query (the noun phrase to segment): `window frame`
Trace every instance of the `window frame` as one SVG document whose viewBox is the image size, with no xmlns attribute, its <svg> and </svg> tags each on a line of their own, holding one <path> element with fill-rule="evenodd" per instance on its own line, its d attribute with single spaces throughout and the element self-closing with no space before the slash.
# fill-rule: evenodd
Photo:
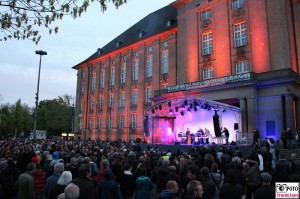
<svg viewBox="0 0 300 199">
<path fill-rule="evenodd" d="M 168 74 L 169 68 L 169 50 L 163 50 L 161 54 L 161 74 Z"/>
<path fill-rule="evenodd" d="M 241 74 L 250 72 L 250 65 L 248 60 L 244 60 L 240 61 L 237 61 L 235 64 L 236 74 Z"/>
<path fill-rule="evenodd" d="M 201 21 L 202 21 L 212 18 L 212 10 L 210 9 L 203 11 L 200 13 L 200 17 Z"/>
<path fill-rule="evenodd" d="M 245 6 L 245 0 L 232 0 L 232 10 L 235 10 L 241 8 Z"/>
<path fill-rule="evenodd" d="M 213 36 L 212 32 L 206 32 L 208 33 L 203 33 L 202 36 L 202 55 L 204 56 L 212 54 L 213 50 Z"/>
<path fill-rule="evenodd" d="M 234 32 L 233 30 L 234 36 L 234 45 L 237 49 L 237 47 L 246 46 L 248 42 L 247 27 L 247 26 L 246 22 L 242 22 L 240 23 L 234 24 L 233 28 Z"/>
<path fill-rule="evenodd" d="M 210 68 L 203 68 L 203 80 L 211 79 L 214 78 L 214 72 L 213 67 L 208 67 Z"/>
<path fill-rule="evenodd" d="M 154 55 L 151 54 L 147 55 L 146 62 L 146 78 L 149 78 L 153 76 L 153 56 Z"/>
<path fill-rule="evenodd" d="M 146 94 L 145 98 L 146 96 L 145 102 L 148 103 L 153 102 L 149 99 L 152 97 L 152 87 L 147 87 L 146 90 Z"/>
<path fill-rule="evenodd" d="M 127 83 L 126 82 L 126 62 L 124 62 L 123 64 L 122 62 L 121 69 L 120 80 L 121 84 Z"/>
<path fill-rule="evenodd" d="M 133 60 L 132 73 L 132 79 L 133 81 L 137 81 L 138 79 L 139 65 L 139 59 L 135 59 Z"/>
</svg>

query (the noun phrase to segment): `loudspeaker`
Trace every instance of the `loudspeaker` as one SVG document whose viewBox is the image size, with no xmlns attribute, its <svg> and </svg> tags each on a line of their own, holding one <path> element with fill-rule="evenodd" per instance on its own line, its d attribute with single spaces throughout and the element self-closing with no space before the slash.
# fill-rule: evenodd
<svg viewBox="0 0 300 199">
<path fill-rule="evenodd" d="M 234 130 L 238 130 L 239 128 L 239 127 L 238 123 L 234 123 Z"/>
<path fill-rule="evenodd" d="M 221 131 L 219 123 L 219 115 L 214 115 L 213 118 L 214 129 L 216 137 L 220 137 L 221 135 Z"/>
<path fill-rule="evenodd" d="M 175 145 L 180 145 L 180 142 L 175 142 Z"/>
</svg>

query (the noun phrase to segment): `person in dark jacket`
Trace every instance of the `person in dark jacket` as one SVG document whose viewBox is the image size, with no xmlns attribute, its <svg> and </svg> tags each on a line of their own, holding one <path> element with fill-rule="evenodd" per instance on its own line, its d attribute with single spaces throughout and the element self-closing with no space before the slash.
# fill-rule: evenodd
<svg viewBox="0 0 300 199">
<path fill-rule="evenodd" d="M 239 184 L 237 184 L 237 178 L 235 172 L 231 171 L 228 171 L 228 179 L 226 183 L 224 184 L 223 185 L 220 190 L 219 197 L 222 199 L 239 199 L 241 198 L 242 190 L 242 186 Z"/>
<path fill-rule="evenodd" d="M 61 175 L 57 183 L 53 189 L 51 190 L 49 199 L 57 199 L 57 198 L 60 194 L 64 192 L 64 190 L 68 184 L 69 184 L 72 179 L 72 173 L 69 171 L 64 171 Z"/>
<path fill-rule="evenodd" d="M 123 199 L 133 199 L 133 197 L 135 189 L 134 190 L 135 184 L 135 178 L 132 173 L 131 170 L 132 170 L 132 166 L 128 163 L 124 165 L 123 169 L 123 173 L 121 173 L 119 179 L 121 194 Z"/>
<path fill-rule="evenodd" d="M 276 187 L 272 186 L 271 187 L 272 177 L 269 173 L 265 172 L 264 172 L 260 174 L 260 176 L 262 183 L 261 187 L 256 190 L 254 195 L 254 199 L 274 199 L 275 197 L 275 188 Z"/>
<path fill-rule="evenodd" d="M 167 182 L 166 186 L 166 190 L 164 190 L 160 193 L 159 198 L 162 199 L 179 199 L 178 194 L 178 185 L 176 181 L 171 180 Z"/>
<path fill-rule="evenodd" d="M 111 168 L 107 168 L 104 172 L 104 180 L 100 182 L 99 183 L 97 187 L 98 199 L 120 199 L 122 198 L 120 189 L 117 182 L 114 180 L 113 176 L 114 176 L 112 171 Z"/>
<path fill-rule="evenodd" d="M 15 160 L 12 158 L 8 158 L 6 162 L 7 164 L 6 168 L 3 169 L 0 173 L 0 178 L 2 178 L 2 183 L 0 183 L 0 187 L 1 187 L 0 191 L 2 195 L 0 195 L 4 198 L 11 198 L 13 199 L 17 197 L 17 195 L 14 190 L 14 185 L 21 173 L 20 169 L 16 168 L 15 164 Z"/>
<path fill-rule="evenodd" d="M 289 161 L 286 160 L 284 154 L 280 154 L 279 156 L 279 160 L 276 162 L 275 167 L 275 181 L 278 182 L 286 182 L 288 181 L 288 177 L 290 173 L 290 165 Z"/>
<path fill-rule="evenodd" d="M 64 163 L 56 163 L 54 166 L 54 172 L 51 176 L 47 178 L 45 187 L 44 191 L 43 196 L 48 199 L 50 198 L 50 194 L 51 190 L 55 187 L 60 177 L 64 170 Z"/>
<path fill-rule="evenodd" d="M 96 197 L 96 191 L 93 180 L 91 178 L 91 169 L 90 164 L 81 164 L 78 171 L 78 177 L 71 181 L 73 183 L 79 187 L 80 191 L 80 195 L 79 199 L 95 199 Z"/>
</svg>

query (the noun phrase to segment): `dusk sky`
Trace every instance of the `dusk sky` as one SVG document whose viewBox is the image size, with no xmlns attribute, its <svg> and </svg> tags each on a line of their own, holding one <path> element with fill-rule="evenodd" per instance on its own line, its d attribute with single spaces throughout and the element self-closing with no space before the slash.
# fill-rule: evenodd
<svg viewBox="0 0 300 199">
<path fill-rule="evenodd" d="M 101 13 L 100 6 L 96 3 L 92 3 L 91 5 L 81 18 L 74 20 L 66 15 L 63 20 L 55 23 L 59 26 L 59 32 L 55 35 L 49 35 L 47 30 L 39 29 L 42 37 L 38 45 L 28 40 L 10 40 L 0 43 L 0 105 L 7 103 L 14 104 L 19 98 L 23 104 L 27 104 L 31 107 L 35 107 L 35 94 L 37 89 L 37 85 L 39 61 L 39 56 L 35 54 L 35 50 L 42 50 L 47 51 L 48 55 L 42 57 L 42 64 L 40 80 L 39 99 L 42 100 L 48 99 L 50 100 L 66 94 L 71 95 L 75 98 L 76 88 L 76 77 L 77 71 L 71 68 L 96 52 L 97 48 L 102 47 L 124 31 L 149 14 L 175 1 L 176 0 L 128 0 L 127 4 L 123 5 L 117 10 L 111 4 L 105 13 Z"/>
</svg>

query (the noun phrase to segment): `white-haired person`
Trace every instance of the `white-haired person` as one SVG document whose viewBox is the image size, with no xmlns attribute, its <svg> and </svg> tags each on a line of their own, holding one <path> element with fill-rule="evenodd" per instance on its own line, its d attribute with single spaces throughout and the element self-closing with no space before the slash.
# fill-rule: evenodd
<svg viewBox="0 0 300 199">
<path fill-rule="evenodd" d="M 54 171 L 52 175 L 47 178 L 44 192 L 43 194 L 44 198 L 45 198 L 49 199 L 50 195 L 50 193 L 52 190 L 56 185 L 61 175 L 64 171 L 64 163 L 56 163 L 54 166 Z"/>
<path fill-rule="evenodd" d="M 56 185 L 51 190 L 49 199 L 57 199 L 58 196 L 62 193 L 63 193 L 66 187 L 72 180 L 72 173 L 69 171 L 64 171 L 61 175 Z"/>
<path fill-rule="evenodd" d="M 71 183 L 67 185 L 64 191 L 65 192 L 61 194 L 56 198 L 59 199 L 78 199 L 80 194 L 80 190 L 78 186 L 72 183 Z"/>
</svg>

